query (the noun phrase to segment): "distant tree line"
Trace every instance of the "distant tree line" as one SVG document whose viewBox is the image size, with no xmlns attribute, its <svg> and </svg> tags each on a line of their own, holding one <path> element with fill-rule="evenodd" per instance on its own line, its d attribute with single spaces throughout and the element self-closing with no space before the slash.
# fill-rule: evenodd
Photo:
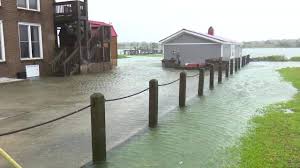
<svg viewBox="0 0 300 168">
<path fill-rule="evenodd" d="M 243 42 L 243 48 L 300 48 L 300 39 L 288 39 L 284 40 L 277 40 L 257 41 L 253 41 Z M 160 44 L 156 42 L 122 42 L 118 43 L 118 49 L 135 50 L 160 50 L 162 49 Z"/>
<path fill-rule="evenodd" d="M 285 40 L 275 40 L 259 41 L 255 41 L 243 42 L 243 48 L 300 48 L 300 39 L 289 39 Z"/>
<path fill-rule="evenodd" d="M 161 50 L 161 45 L 159 43 L 153 42 L 120 42 L 122 43 L 118 43 L 118 49 L 135 50 Z"/>
</svg>

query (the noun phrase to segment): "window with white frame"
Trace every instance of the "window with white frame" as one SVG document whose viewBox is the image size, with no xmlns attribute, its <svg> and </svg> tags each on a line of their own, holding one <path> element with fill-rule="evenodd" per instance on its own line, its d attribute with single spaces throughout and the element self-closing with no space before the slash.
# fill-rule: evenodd
<svg viewBox="0 0 300 168">
<path fill-rule="evenodd" d="M 42 59 L 43 57 L 42 45 L 42 41 L 41 26 L 38 24 L 23 23 L 19 23 L 19 33 L 20 45 L 20 56 L 22 60 L 31 59 Z"/>
<path fill-rule="evenodd" d="M 4 38 L 3 27 L 3 23 L 0 19 L 0 62 L 4 62 L 5 60 L 5 51 Z"/>
<path fill-rule="evenodd" d="M 17 0 L 17 7 L 21 9 L 33 10 L 38 11 L 40 10 L 40 0 Z"/>
</svg>

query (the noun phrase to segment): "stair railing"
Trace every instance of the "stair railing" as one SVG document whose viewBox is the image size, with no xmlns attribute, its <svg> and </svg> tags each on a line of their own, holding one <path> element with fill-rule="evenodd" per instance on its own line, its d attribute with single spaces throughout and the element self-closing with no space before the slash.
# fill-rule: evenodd
<svg viewBox="0 0 300 168">
<path fill-rule="evenodd" d="M 78 71 L 79 71 L 80 65 L 79 48 L 75 48 L 75 49 L 70 55 L 63 63 L 64 71 L 64 75 L 67 76 Z"/>
<path fill-rule="evenodd" d="M 52 68 L 52 72 L 54 72 L 54 73 L 58 71 L 59 66 L 61 66 L 62 62 L 63 62 L 67 55 L 67 50 L 68 49 L 64 48 L 61 50 L 60 51 L 57 56 L 53 59 L 51 63 L 50 63 Z"/>
<path fill-rule="evenodd" d="M 99 46 L 100 48 L 101 42 L 101 36 L 102 28 L 104 27 L 98 27 L 96 31 L 95 30 L 93 34 L 92 32 L 92 37 L 89 39 L 88 44 L 88 49 L 90 53 L 90 57 L 89 60 L 90 62 L 94 62 L 96 63 L 101 62 L 101 58 L 97 58 L 96 55 L 96 51 Z"/>
</svg>

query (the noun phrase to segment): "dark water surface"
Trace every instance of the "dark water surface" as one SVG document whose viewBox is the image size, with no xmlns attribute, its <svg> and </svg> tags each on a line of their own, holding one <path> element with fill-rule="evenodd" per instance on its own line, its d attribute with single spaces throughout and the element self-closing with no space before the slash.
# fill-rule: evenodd
<svg viewBox="0 0 300 168">
<path fill-rule="evenodd" d="M 252 63 L 221 85 L 216 86 L 215 91 L 209 91 L 206 76 L 205 95 L 202 99 L 197 97 L 197 78 L 188 79 L 187 84 L 188 107 L 184 109 L 178 109 L 178 83 L 159 89 L 159 110 L 160 116 L 158 128 L 150 131 L 146 129 L 148 113 L 148 93 L 121 101 L 107 103 L 106 108 L 107 140 L 108 150 L 121 143 L 140 130 L 144 131 L 120 146 L 110 151 L 108 155 L 108 164 L 102 167 L 120 167 L 124 168 L 147 167 L 214 167 L 224 164 L 220 158 L 225 157 L 222 150 L 233 144 L 244 131 L 251 116 L 255 115 L 257 110 L 266 105 L 291 98 L 297 92 L 291 85 L 283 81 L 275 70 L 282 67 L 293 66 L 300 66 L 300 63 Z M 0 105 L 0 117 L 5 118 L 13 114 L 18 116 L 0 120 L 0 133 L 48 120 L 77 109 L 88 104 L 90 95 L 95 92 L 101 92 L 109 99 L 127 95 L 148 87 L 148 81 L 153 78 L 158 79 L 159 83 L 165 83 L 178 78 L 181 71 L 161 68 L 159 58 L 132 58 L 121 60 L 119 67 L 111 72 L 66 78 L 44 78 L 40 80 L 30 81 L 8 85 L 0 85 L 1 100 Z M 90 114 L 89 109 L 79 114 L 52 124 L 10 136 L 0 138 L 0 146 L 9 152 L 19 163 L 25 167 L 37 168 L 42 167 L 56 168 L 65 167 L 79 167 L 91 160 Z M 195 74 L 197 71 L 189 71 L 188 74 Z M 0 160 L 0 167 L 5 164 Z"/>
</svg>

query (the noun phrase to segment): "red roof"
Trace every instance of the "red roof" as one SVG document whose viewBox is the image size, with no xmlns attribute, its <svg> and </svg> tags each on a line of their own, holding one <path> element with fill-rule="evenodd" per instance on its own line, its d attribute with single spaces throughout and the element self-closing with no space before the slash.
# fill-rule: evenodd
<svg viewBox="0 0 300 168">
<path fill-rule="evenodd" d="M 111 26 L 111 33 L 112 37 L 117 37 L 118 36 L 113 26 L 113 25 L 105 23 L 106 22 L 102 22 L 89 20 L 89 24 L 90 23 L 92 28 L 97 28 L 103 26 Z"/>
</svg>

